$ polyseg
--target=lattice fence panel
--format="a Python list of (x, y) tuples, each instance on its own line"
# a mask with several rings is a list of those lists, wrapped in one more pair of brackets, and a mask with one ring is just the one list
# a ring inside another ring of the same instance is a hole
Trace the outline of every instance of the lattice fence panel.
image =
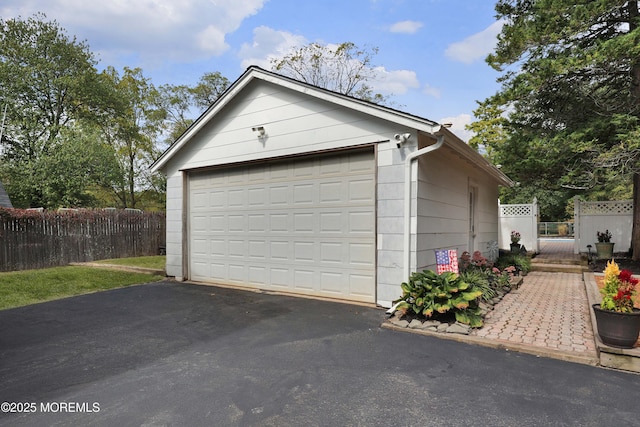
[(611, 201), (589, 202), (580, 202), (580, 215), (626, 215), (633, 214), (633, 200), (627, 200), (625, 201)]
[(501, 216), (521, 216), (526, 217), (534, 215), (533, 209), (533, 205), (529, 204), (525, 204), (521, 205), (500, 205), (501, 212)]

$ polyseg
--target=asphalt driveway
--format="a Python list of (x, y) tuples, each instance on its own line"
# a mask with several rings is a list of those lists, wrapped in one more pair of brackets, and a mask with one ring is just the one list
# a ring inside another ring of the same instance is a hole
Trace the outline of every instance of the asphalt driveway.
[(0, 312), (0, 399), (5, 413), (0, 414), (0, 425), (104, 425), (185, 426), (208, 425), (339, 426), (480, 425), (505, 426), (576, 425), (585, 426), (638, 425), (640, 418), (637, 408), (640, 385), (640, 376), (379, 328), (385, 311), (373, 308), (166, 281), (71, 298)]

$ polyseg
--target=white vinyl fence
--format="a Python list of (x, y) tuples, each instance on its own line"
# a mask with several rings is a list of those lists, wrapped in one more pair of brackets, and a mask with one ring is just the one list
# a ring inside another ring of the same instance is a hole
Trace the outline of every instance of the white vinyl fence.
[(510, 238), (512, 230), (521, 233), (521, 239), (520, 244), (524, 245), (528, 252), (539, 253), (538, 238), (538, 231), (539, 209), (537, 199), (534, 198), (533, 203), (529, 204), (511, 204), (503, 205), (499, 203), (499, 238), (498, 240), (500, 249), (509, 250), (511, 241)]
[(592, 245), (592, 251), (595, 251), (595, 242), (597, 242), (597, 231), (604, 232), (608, 229), (612, 234), (611, 242), (615, 243), (614, 248), (614, 252), (625, 252), (629, 250), (631, 245), (632, 228), (633, 220), (633, 200), (587, 202), (581, 201), (576, 199), (574, 207), (575, 229), (575, 242), (574, 253), (584, 253), (588, 252), (587, 245)]

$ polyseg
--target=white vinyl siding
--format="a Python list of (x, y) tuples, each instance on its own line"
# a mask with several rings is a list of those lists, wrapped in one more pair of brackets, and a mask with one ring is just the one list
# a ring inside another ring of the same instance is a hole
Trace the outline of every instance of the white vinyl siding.
[[(459, 257), (464, 251), (480, 250), (486, 257), (488, 241), (497, 240), (498, 220), (498, 186), (481, 173), (468, 162), (455, 156), (447, 146), (437, 151), (420, 159), (417, 205), (418, 225), (417, 229), (416, 258), (412, 267), (418, 270), (435, 268), (435, 249), (457, 249)], [(469, 249), (469, 225), (470, 201), (469, 192), (472, 187), (476, 188), (475, 199), (475, 232), (474, 247)]]

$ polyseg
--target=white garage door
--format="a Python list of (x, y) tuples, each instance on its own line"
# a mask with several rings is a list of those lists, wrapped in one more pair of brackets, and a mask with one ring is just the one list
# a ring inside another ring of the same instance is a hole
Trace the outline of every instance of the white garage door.
[(309, 157), (191, 174), (189, 180), (189, 272), (191, 280), (232, 284), (265, 289), (368, 302), (375, 302), (375, 165), (373, 149)]

